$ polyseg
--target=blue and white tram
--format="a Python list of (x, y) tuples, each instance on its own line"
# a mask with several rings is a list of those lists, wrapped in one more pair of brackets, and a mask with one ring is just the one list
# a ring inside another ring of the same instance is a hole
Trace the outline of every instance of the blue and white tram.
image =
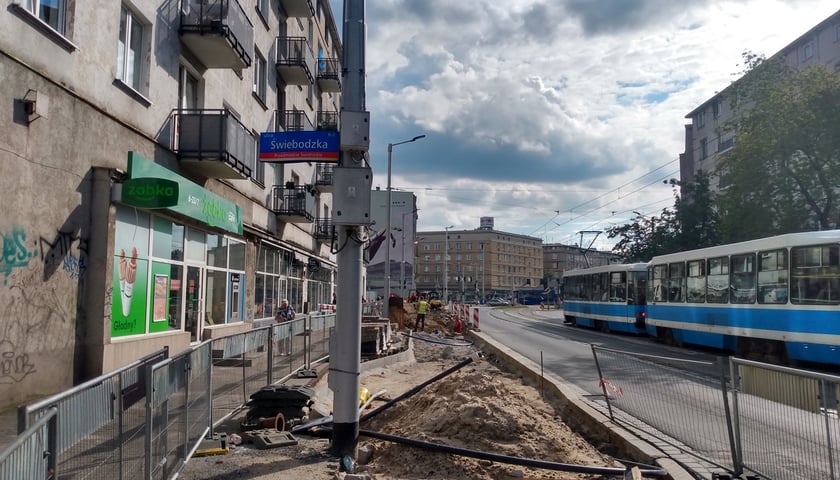
[(603, 331), (612, 331), (632, 333), (645, 333), (645, 303), (648, 269), (644, 262), (634, 264), (616, 264), (569, 271), (563, 274), (564, 296), (563, 306), (566, 323), (593, 328)]
[(725, 350), (747, 357), (840, 365), (840, 230), (817, 232), (796, 233), (654, 257), (649, 264), (646, 328), (649, 334), (677, 344), (689, 344)]

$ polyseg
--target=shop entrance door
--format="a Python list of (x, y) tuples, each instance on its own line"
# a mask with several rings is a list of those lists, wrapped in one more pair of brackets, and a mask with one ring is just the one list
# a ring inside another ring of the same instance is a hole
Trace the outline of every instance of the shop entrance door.
[(185, 329), (190, 332), (190, 341), (194, 343), (201, 341), (204, 313), (204, 300), (205, 296), (203, 279), (205, 274), (203, 267), (187, 265), (186, 290)]

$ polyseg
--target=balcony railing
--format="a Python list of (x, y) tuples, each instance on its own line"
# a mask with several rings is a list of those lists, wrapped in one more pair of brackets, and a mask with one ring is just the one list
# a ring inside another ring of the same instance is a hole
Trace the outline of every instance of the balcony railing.
[(730, 137), (729, 139), (725, 140), (719, 142), (717, 151), (718, 153), (722, 153), (734, 147), (735, 145), (735, 137)]
[(314, 222), (313, 236), (316, 240), (323, 241), (327, 242), (332, 240), (333, 236), (333, 224), (331, 218), (317, 217)]
[(288, 37), (282, 36), (276, 38), (276, 66), (279, 76), (289, 85), (311, 85), (314, 81), (314, 76), (316, 72), (316, 60), (312, 52), (310, 44), (305, 37)]
[(179, 33), (182, 41), (206, 68), (229, 68), (240, 70), (247, 68), (251, 65), (254, 48), (254, 36), (253, 27), (244, 10), (237, 0), (182, 0), (185, 5), (182, 10)]
[(277, 110), (275, 113), (275, 131), (313, 131), (315, 129), (311, 121), (304, 111), (298, 110)]
[(304, 17), (309, 18), (315, 16), (315, 10), (311, 1), (312, 0), (281, 0), (280, 3), (282, 7), (285, 11), (288, 17)]
[(317, 111), (317, 130), (329, 130), (338, 131), (338, 123), (339, 117), (338, 112), (332, 111)]
[(209, 178), (247, 178), (251, 176), (256, 150), (256, 140), (248, 129), (227, 110), (189, 109), (191, 110), (177, 110), (173, 113), (174, 141), (173, 149), (177, 151), (178, 157), (182, 165)]
[(319, 87), (322, 92), (340, 92), (341, 88), (341, 64), (339, 59), (335, 58), (322, 58), (318, 60), (318, 68), (317, 79)]
[(310, 189), (306, 186), (298, 185), (290, 182), (284, 185), (274, 185), (272, 192), (272, 212), (277, 215), (278, 219), (282, 220), (288, 223), (311, 223), (313, 219), (312, 211), (314, 210), (315, 202), (315, 198)]
[(334, 185), (335, 167), (336, 165), (332, 163), (316, 163), (315, 180), (315, 187), (321, 192), (331, 192)]

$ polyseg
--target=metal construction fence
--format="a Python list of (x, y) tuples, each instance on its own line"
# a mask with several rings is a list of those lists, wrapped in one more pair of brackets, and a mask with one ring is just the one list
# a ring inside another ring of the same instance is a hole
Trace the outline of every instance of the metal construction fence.
[(221, 421), (245, 407), (250, 395), (266, 385), (275, 383), (326, 358), (329, 352), (329, 342), (335, 323), (335, 313), (304, 315), (291, 322), (264, 326), (240, 333), (205, 341), (171, 357), (164, 349), (118, 370), (91, 380), (59, 394), (30, 405), (20, 407), (18, 414), (18, 440), (0, 455), (0, 478), (35, 480), (58, 479), (74, 480), (108, 478), (118, 480), (167, 480), (176, 475), (203, 439), (212, 436), (213, 430)]
[(840, 377), (735, 358), (723, 358), (716, 363), (641, 354), (610, 349), (593, 345), (592, 349), (610, 419), (634, 430), (652, 435), (682, 451), (717, 466), (735, 476), (746, 474), (766, 480), (840, 479), (838, 468), (840, 425), (837, 414)]

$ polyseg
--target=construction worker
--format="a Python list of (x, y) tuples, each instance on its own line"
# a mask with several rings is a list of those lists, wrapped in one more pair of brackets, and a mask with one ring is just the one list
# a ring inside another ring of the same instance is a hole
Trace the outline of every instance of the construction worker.
[(423, 331), (425, 327), (425, 317), (428, 305), (424, 296), (421, 296), (418, 304), (417, 311), (417, 318), (415, 326), (415, 331)]

